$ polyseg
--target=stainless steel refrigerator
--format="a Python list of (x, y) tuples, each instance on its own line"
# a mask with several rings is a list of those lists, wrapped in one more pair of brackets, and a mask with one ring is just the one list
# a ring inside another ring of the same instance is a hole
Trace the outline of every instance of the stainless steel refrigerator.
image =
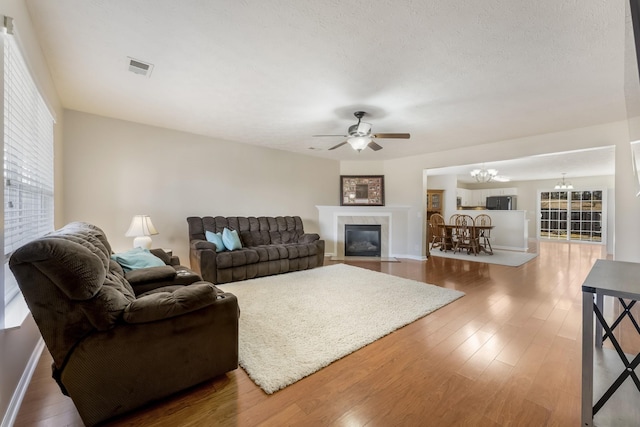
[(488, 196), (486, 199), (486, 209), (491, 210), (513, 210), (517, 209), (517, 196)]

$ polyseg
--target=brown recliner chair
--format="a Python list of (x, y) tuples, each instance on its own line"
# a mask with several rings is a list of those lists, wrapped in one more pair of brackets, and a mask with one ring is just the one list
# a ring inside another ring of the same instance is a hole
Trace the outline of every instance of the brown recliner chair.
[(46, 344), (53, 358), (53, 375), (64, 393), (70, 396), (85, 424), (92, 425), (237, 368), (238, 358), (238, 305), (234, 295), (222, 292), (210, 283), (201, 281), (186, 285), (166, 286), (166, 280), (159, 281), (162, 287), (150, 290), (136, 296), (119, 265), (110, 258), (111, 248), (102, 230), (88, 223), (71, 223), (61, 229), (29, 243), (15, 251), (9, 263)]

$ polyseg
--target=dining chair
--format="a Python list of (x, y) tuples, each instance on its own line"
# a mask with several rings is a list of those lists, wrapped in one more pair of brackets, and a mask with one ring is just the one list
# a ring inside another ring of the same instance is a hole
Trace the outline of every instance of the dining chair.
[(477, 239), (474, 230), (474, 219), (469, 215), (459, 215), (456, 219), (455, 233), (454, 240), (455, 238), (454, 253), (463, 249), (467, 249), (467, 253), (473, 252), (477, 256), (478, 250)]
[[(456, 221), (457, 217), (461, 214), (452, 214), (449, 218), (449, 225), (456, 225)], [(450, 229), (450, 235), (453, 243), (454, 240), (455, 242), (456, 229), (455, 227), (451, 228)]]
[(431, 241), (431, 249), (438, 248), (438, 247), (443, 251), (447, 251), (447, 249), (453, 246), (450, 236), (447, 235), (444, 218), (441, 214), (432, 214), (430, 218), (430, 226), (433, 233)]
[[(486, 252), (492, 253), (492, 249), (490, 241), (491, 235), (490, 237), (491, 229), (489, 228), (485, 229), (479, 230), (478, 237), (478, 243), (484, 248)], [(492, 226), (492, 220), (490, 216), (486, 214), (479, 214), (474, 220), (475, 226)]]

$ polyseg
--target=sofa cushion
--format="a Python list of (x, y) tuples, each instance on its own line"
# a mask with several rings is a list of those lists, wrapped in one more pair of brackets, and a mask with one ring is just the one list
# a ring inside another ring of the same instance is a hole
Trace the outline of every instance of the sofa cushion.
[(257, 252), (252, 248), (242, 248), (242, 249), (230, 252), (228, 251), (217, 254), (217, 263), (218, 269), (228, 268), (242, 266), (249, 264), (257, 263), (259, 259)]
[(240, 236), (244, 246), (249, 247), (254, 247), (271, 244), (269, 232), (265, 230), (259, 230), (257, 229), (255, 230), (240, 231)]
[(229, 228), (224, 228), (222, 234), (222, 240), (226, 249), (231, 251), (241, 249), (242, 245), (237, 231), (228, 229)]
[(259, 262), (263, 262), (270, 261), (279, 260), (281, 257), (279, 249), (274, 245), (265, 245), (261, 246), (250, 248), (255, 250), (259, 258)]

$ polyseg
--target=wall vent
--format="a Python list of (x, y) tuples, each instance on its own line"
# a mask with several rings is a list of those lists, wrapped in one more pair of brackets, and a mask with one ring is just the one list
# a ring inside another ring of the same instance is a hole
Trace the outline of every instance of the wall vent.
[(148, 63), (144, 62), (130, 57), (128, 57), (129, 62), (128, 63), (128, 70), (131, 72), (148, 77), (150, 77), (152, 71), (155, 65)]

